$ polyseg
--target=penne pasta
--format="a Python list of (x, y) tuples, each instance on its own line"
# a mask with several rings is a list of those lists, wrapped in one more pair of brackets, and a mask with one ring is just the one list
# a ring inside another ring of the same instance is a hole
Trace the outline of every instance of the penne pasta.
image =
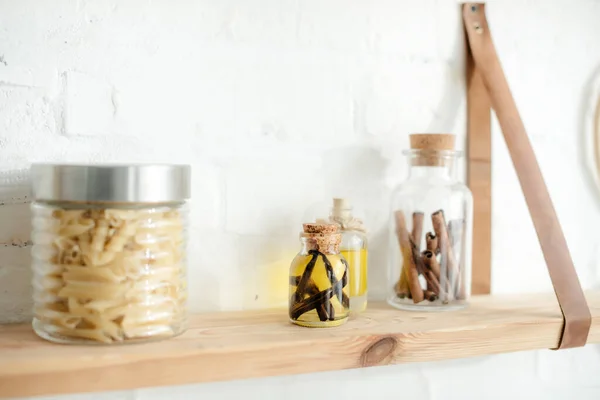
[(80, 210), (69, 210), (57, 209), (53, 211), (52, 216), (56, 219), (61, 221), (61, 223), (67, 223), (71, 221), (72, 220), (80, 218), (84, 213), (86, 211)]
[(87, 232), (94, 227), (94, 221), (90, 219), (78, 219), (80, 220), (75, 220), (70, 223), (66, 225), (61, 225), (59, 232), (59, 236), (60, 235), (64, 237), (68, 237), (77, 236)]
[(58, 297), (65, 298), (74, 297), (74, 298), (83, 300), (90, 299), (117, 299), (124, 298), (126, 293), (130, 290), (130, 284), (115, 284), (91, 282), (77, 282), (65, 281), (66, 285), (62, 287), (58, 293)]
[(108, 267), (90, 268), (83, 266), (68, 266), (62, 276), (64, 281), (69, 282), (100, 282), (117, 283), (123, 281), (125, 278), (125, 274), (117, 275), (114, 270)]
[(106, 251), (107, 252), (91, 252), (83, 255), (83, 260), (87, 266), (92, 267), (96, 267), (103, 266), (110, 263), (115, 259), (116, 255), (114, 252), (110, 252)]
[(107, 220), (102, 219), (96, 223), (96, 227), (92, 233), (91, 250), (97, 253), (101, 253), (104, 249), (105, 242), (108, 235), (109, 225)]
[(185, 283), (185, 225), (180, 211), (163, 208), (134, 210), (104, 209), (80, 210), (40, 210), (33, 218), (35, 235), (32, 253), (35, 265), (33, 282), (34, 286), (35, 316), (43, 325), (46, 333), (60, 337), (105, 343), (119, 342), (141, 338), (169, 336), (184, 323), (188, 289)]
[(54, 334), (65, 337), (86, 339), (99, 342), (105, 343), (109, 343), (113, 342), (112, 338), (106, 335), (101, 329), (83, 328), (73, 328), (71, 329), (58, 326), (47, 326), (48, 333)]
[(145, 326), (137, 326), (128, 328), (124, 331), (126, 338), (146, 337), (150, 337), (169, 336), (173, 335), (173, 329), (168, 325), (147, 325)]
[(51, 293), (57, 293), (63, 287), (65, 283), (61, 277), (50, 275), (41, 276), (35, 275), (33, 280), (33, 284), (34, 288), (42, 292)]

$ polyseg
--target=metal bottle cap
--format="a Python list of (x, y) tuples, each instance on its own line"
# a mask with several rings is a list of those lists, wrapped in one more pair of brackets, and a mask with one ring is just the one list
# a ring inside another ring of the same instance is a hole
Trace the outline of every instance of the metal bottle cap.
[(33, 196), (37, 200), (56, 201), (91, 202), (115, 202), (148, 203), (180, 202), (190, 198), (191, 186), (190, 180), (191, 174), (189, 165), (148, 164), (132, 165), (86, 165), (64, 164), (47, 164), (33, 164), (31, 168)]

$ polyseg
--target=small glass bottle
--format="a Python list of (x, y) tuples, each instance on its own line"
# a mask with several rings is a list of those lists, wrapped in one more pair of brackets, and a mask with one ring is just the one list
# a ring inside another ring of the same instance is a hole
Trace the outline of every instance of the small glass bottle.
[(368, 274), (367, 264), (368, 260), (368, 254), (366, 230), (361, 220), (358, 219), (353, 216), (353, 209), (348, 199), (334, 198), (330, 216), (330, 221), (339, 225), (342, 235), (342, 239), (340, 247), (340, 253), (349, 264), (350, 306), (351, 312), (356, 313), (362, 312), (367, 308)]
[(348, 294), (348, 284), (349, 278), (348, 265), (339, 252), (341, 237), (336, 224), (328, 224), (310, 223), (303, 225), (303, 231), (300, 235), (302, 246), (301, 250), (291, 263), (289, 281), (290, 286), (289, 299), (289, 318), (292, 323), (307, 327), (332, 327), (342, 325), (348, 320), (350, 301)]
[(37, 335), (49, 341), (70, 344), (109, 344), (132, 343), (171, 337), (184, 332), (187, 322), (187, 285), (186, 252), (188, 217), (187, 201), (190, 196), (190, 167), (183, 165), (69, 165), (33, 164), (32, 181), (35, 200), (32, 204), (32, 254), (34, 309), (33, 328)]
[(412, 134), (410, 138), (411, 150), (405, 151), (409, 162), (409, 177), (393, 191), (390, 230), (390, 242), (388, 303), (396, 308), (414, 310), (435, 310), (458, 309), (466, 306), (470, 297), (471, 275), (472, 225), (473, 202), (470, 190), (455, 178), (455, 163), (461, 153), (454, 150), (455, 135), (446, 134)]

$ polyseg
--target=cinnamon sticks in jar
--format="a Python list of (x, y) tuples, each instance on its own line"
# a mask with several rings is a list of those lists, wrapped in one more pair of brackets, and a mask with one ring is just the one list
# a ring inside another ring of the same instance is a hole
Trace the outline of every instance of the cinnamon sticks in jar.
[(402, 266), (399, 279), (395, 287), (396, 294), (398, 298), (415, 304), (425, 302), (447, 304), (451, 302), (465, 300), (464, 268), (458, 256), (462, 254), (464, 223), (462, 219), (452, 220), (447, 222), (443, 210), (439, 210), (431, 214), (431, 225), (434, 231), (425, 233), (425, 250), (419, 251), (423, 233), (424, 212), (413, 212), (412, 219), (413, 223), (411, 233), (407, 229), (406, 218), (403, 211), (399, 210), (394, 213), (397, 237), (402, 257)]
[(472, 217), (473, 202), (470, 189), (456, 178), (456, 162), (462, 152), (455, 150), (456, 135), (441, 133), (410, 134), (410, 150), (403, 151), (409, 162), (410, 176), (393, 191), (392, 202), (392, 225), (391, 240), (399, 244), (392, 247), (389, 271), (393, 281), (389, 283), (388, 303), (396, 308), (417, 310), (456, 309), (466, 306), (469, 294), (470, 277)]
[[(415, 303), (423, 301), (424, 297), (423, 290), (419, 281), (419, 272), (416, 264), (418, 257), (412, 249), (416, 246), (411, 246), (411, 241), (415, 242), (407, 230), (405, 217), (402, 211), (395, 212), (396, 226), (396, 231), (402, 255), (403, 265), (400, 279), (398, 283), (398, 295), (406, 297), (410, 295)], [(422, 218), (419, 220), (422, 222)]]

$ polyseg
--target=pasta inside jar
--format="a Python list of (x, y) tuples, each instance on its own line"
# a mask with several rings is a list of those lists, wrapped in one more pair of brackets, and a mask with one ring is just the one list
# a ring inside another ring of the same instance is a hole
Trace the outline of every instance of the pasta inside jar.
[(54, 341), (69, 341), (79, 339), (108, 343), (155, 337), (172, 336), (183, 330), (187, 296), (185, 288), (185, 225), (184, 210), (165, 207), (129, 210), (117, 209), (64, 209), (36, 204), (34, 209), (33, 235), (34, 285), (35, 291), (34, 328), (39, 335)]

